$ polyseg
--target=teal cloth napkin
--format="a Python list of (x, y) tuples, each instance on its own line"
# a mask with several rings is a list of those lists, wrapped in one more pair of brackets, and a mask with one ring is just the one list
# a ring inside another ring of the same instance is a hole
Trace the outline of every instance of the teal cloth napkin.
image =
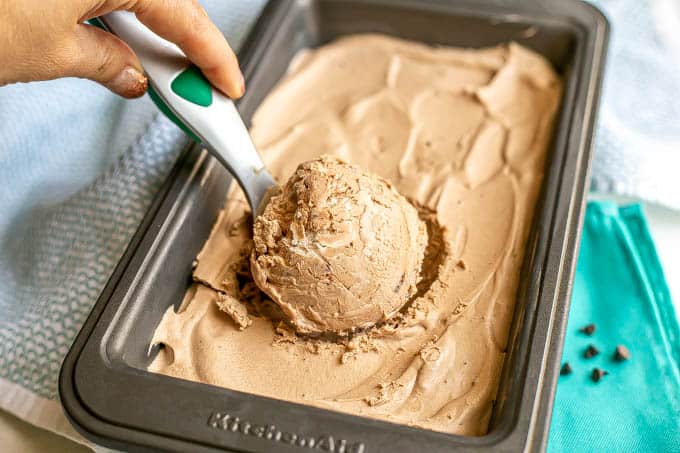
[[(554, 406), (548, 452), (680, 452), (680, 332), (668, 289), (642, 209), (638, 204), (621, 207), (609, 202), (590, 202), (587, 209), (562, 359), (570, 364), (573, 370), (572, 374), (560, 376)], [(624, 344), (631, 352), (630, 360), (618, 362), (612, 358), (618, 344)], [(610, 372), (595, 384), (590, 378), (594, 366)], [(601, 353), (589, 359), (584, 358), (584, 351), (592, 343)], [(597, 326), (595, 332), (589, 336), (578, 330), (591, 322)]]

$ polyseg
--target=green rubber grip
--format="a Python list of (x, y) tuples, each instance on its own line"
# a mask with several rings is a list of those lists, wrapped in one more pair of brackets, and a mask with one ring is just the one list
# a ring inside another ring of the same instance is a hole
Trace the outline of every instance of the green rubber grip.
[(202, 107), (209, 107), (212, 103), (212, 86), (197, 66), (191, 65), (174, 78), (171, 84), (171, 88), (174, 93), (186, 100)]
[(149, 86), (148, 93), (150, 97), (162, 113), (179, 127), (191, 138), (197, 143), (201, 143), (200, 138), (195, 135), (168, 107), (158, 95), (155, 91), (152, 86)]

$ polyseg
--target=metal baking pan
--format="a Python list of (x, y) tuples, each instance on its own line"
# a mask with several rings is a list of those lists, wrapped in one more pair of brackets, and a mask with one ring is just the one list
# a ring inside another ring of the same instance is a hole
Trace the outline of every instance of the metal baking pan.
[(222, 203), (231, 178), (208, 154), (194, 146), (182, 157), (135, 236), (74, 343), (62, 367), (59, 385), (61, 400), (72, 423), (87, 439), (114, 448), (139, 451), (300, 451), (311, 450), (343, 452), (448, 451), (542, 451), (546, 445), (584, 207), (593, 132), (608, 32), (607, 20), (592, 6), (575, 0), (297, 0), (274, 0), (266, 7), (240, 54), (249, 90), (239, 107), (246, 121), (283, 73), (294, 54), (301, 48), (314, 47), (342, 35), (366, 32), (379, 32), (432, 44), (481, 47), (514, 40), (546, 56), (565, 79), (565, 92), (524, 262), (506, 359), (488, 434), (480, 437), (457, 436), (340, 413), (168, 377), (144, 370), (154, 356), (148, 346), (157, 325), (168, 306), (179, 304), (190, 282), (192, 261), (206, 239)]

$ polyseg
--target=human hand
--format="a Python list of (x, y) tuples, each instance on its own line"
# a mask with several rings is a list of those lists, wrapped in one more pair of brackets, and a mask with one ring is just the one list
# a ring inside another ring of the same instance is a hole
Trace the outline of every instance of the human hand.
[(135, 13), (138, 19), (160, 36), (178, 45), (216, 87), (234, 99), (241, 97), (246, 89), (236, 56), (223, 36), (196, 0), (0, 0), (0, 86), (11, 83), (45, 80), (72, 76), (86, 78), (96, 81), (123, 97), (132, 98), (143, 95), (148, 84), (136, 55), (125, 43), (113, 35), (96, 27), (83, 23), (87, 20), (115, 10), (127, 10)]

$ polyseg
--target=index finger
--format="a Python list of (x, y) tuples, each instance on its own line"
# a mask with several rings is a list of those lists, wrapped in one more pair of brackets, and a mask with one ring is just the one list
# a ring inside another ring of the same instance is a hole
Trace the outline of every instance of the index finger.
[(137, 0), (126, 8), (135, 13), (139, 20), (160, 36), (174, 43), (183, 50), (189, 60), (198, 66), (212, 84), (232, 98), (239, 98), (245, 93), (245, 83), (235, 54), (222, 34), (208, 16), (205, 10), (196, 0)]

